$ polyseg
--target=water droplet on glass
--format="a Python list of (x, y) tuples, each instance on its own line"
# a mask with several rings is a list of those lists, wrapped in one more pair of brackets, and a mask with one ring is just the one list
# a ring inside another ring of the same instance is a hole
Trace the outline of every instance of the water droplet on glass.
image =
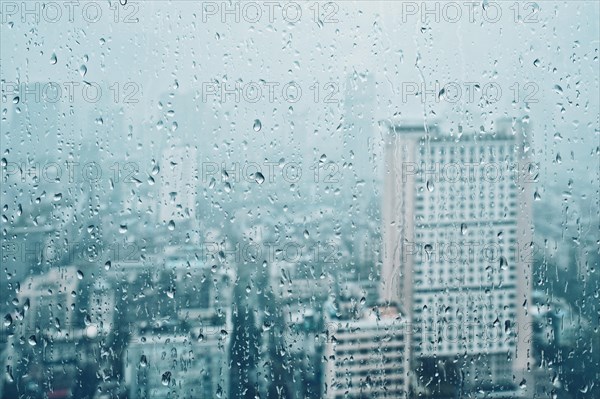
[(107, 261), (106, 263), (105, 261), (105, 270), (109, 271), (111, 268), (111, 261)]
[(438, 98), (441, 100), (445, 99), (444, 98), (445, 92), (445, 88), (443, 88), (439, 91), (438, 96)]
[(171, 372), (167, 371), (168, 372), (163, 373), (161, 381), (162, 383), (162, 385), (167, 386), (170, 384), (171, 378)]
[(520, 382), (519, 386), (521, 389), (525, 389), (526, 387), (526, 380), (524, 379)]
[(148, 364), (147, 357), (144, 355), (142, 355), (140, 359), (140, 366), (142, 367), (146, 367)]
[(80, 72), (81, 77), (85, 77), (85, 76), (87, 73), (87, 67), (85, 65), (81, 65), (79, 69), (79, 74)]
[(555, 84), (554, 89), (558, 94), (562, 94), (563, 92), (563, 90), (561, 86), (560, 85), (556, 85)]
[(262, 128), (262, 124), (260, 120), (259, 119), (255, 119), (253, 126), (253, 130), (256, 132), (260, 131)]
[(506, 270), (508, 267), (508, 263), (507, 259), (503, 256), (501, 256), (500, 259), (500, 269), (502, 270)]
[(433, 250), (433, 246), (430, 244), (426, 244), (424, 247), (424, 249), (427, 255), (427, 256), (428, 261), (430, 257)]
[(168, 230), (173, 231), (175, 228), (175, 222), (172, 220), (171, 219), (168, 223)]
[(460, 227), (461, 234), (464, 235), (466, 234), (467, 230), (467, 225), (464, 223), (462, 223)]
[(427, 189), (429, 192), (433, 192), (434, 190), (434, 185), (432, 181), (428, 180), (426, 184)]
[(54, 52), (51, 56), (50, 60), (50, 64), (55, 65), (57, 62), (57, 57), (55, 53)]
[(81, 270), (77, 270), (77, 278), (80, 280), (82, 280), (84, 276), (83, 272)]
[(36, 346), (37, 344), (37, 340), (35, 336), (36, 335), (31, 335), (28, 340), (28, 343), (32, 346)]
[(6, 314), (4, 317), (4, 323), (3, 323), (5, 327), (9, 327), (13, 322), (12, 316), (10, 314)]
[(265, 178), (263, 174), (259, 172), (256, 172), (254, 178), (255, 176), (255, 180), (258, 184), (262, 184), (265, 180)]

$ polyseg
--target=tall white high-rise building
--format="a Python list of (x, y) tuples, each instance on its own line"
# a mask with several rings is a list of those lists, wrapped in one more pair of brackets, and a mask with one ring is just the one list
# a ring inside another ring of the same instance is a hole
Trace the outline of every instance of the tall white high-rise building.
[(410, 346), (406, 320), (402, 318), (395, 307), (374, 308), (367, 312), (363, 311), (356, 312), (357, 302), (340, 301), (337, 310), (332, 303), (327, 303), (325, 321), (329, 336), (325, 348), (324, 357), (327, 361), (324, 372), (323, 397), (329, 399), (354, 398), (392, 398), (397, 399), (409, 397), (409, 370)]
[(528, 161), (526, 126), (508, 121), (499, 121), (494, 132), (456, 135), (444, 134), (434, 127), (391, 125), (386, 151), (383, 210), (383, 247), (382, 299), (399, 304), (413, 325), (411, 340), (415, 363), (426, 358), (453, 358), (457, 356), (469, 356), (477, 361), (465, 362), (465, 380), (478, 379), (479, 386), (507, 387), (521, 382), (532, 359), (528, 334), (531, 324), (526, 308), (531, 296), (532, 233), (531, 208), (533, 178), (530, 174), (532, 164)]

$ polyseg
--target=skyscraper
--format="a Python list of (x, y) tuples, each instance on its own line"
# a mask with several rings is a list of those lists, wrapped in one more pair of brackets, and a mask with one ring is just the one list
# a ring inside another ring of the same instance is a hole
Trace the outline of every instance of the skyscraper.
[(409, 393), (409, 370), (410, 348), (407, 331), (407, 324), (395, 307), (376, 307), (366, 311), (359, 300), (359, 288), (355, 286), (353, 297), (342, 295), (336, 303), (328, 302), (325, 306), (325, 321), (328, 332), (328, 339), (325, 348), (324, 357), (327, 361), (324, 374), (324, 398), (407, 398)]
[(465, 354), (464, 384), (495, 390), (509, 389), (522, 382), (531, 357), (527, 331), (531, 326), (526, 309), (531, 293), (532, 232), (531, 223), (530, 163), (527, 159), (526, 128), (520, 124), (500, 120), (494, 132), (456, 135), (444, 134), (434, 127), (391, 125), (386, 151), (383, 210), (383, 232), (384, 236), (382, 286), (382, 299), (401, 305), (413, 325), (412, 342), (415, 364), (428, 359), (450, 359)]

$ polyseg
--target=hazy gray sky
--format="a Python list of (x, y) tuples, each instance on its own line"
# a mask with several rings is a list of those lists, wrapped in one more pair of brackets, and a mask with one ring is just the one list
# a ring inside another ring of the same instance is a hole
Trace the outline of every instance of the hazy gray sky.
[[(290, 130), (287, 111), (291, 104), (296, 115), (310, 115), (301, 119), (308, 131), (319, 130), (322, 145), (340, 146), (341, 140), (336, 133), (343, 105), (323, 103), (327, 82), (341, 89), (333, 98), (343, 100), (345, 78), (354, 72), (373, 72), (378, 83), (373, 103), (375, 119), (387, 119), (395, 115), (412, 120), (439, 119), (455, 131), (460, 124), (467, 130), (489, 128), (491, 122), (502, 116), (528, 116), (533, 127), (535, 159), (545, 163), (544, 180), (555, 181), (553, 175), (573, 176), (586, 190), (598, 176), (599, 108), (598, 56), (599, 40), (599, 5), (597, 1), (541, 2), (532, 22), (516, 22), (514, 2), (489, 3), (485, 15), (480, 4), (448, 3), (427, 3), (435, 12), (423, 23), (421, 2), (337, 2), (334, 7), (318, 3), (322, 18), (331, 12), (330, 23), (317, 24), (314, 19), (315, 2), (304, 3), (300, 20), (292, 24), (293, 12), (285, 17), (277, 7), (270, 23), (264, 2), (257, 2), (264, 15), (255, 23), (229, 15), (225, 24), (219, 10), (211, 16), (202, 7), (220, 7), (221, 2), (149, 1), (118, 8), (117, 3), (97, 2), (103, 14), (97, 23), (86, 23), (81, 8), (74, 11), (74, 22), (69, 21), (65, 7), (59, 23), (22, 21), (20, 11), (14, 16), (2, 15), (2, 79), (6, 81), (103, 82), (106, 86), (134, 82), (141, 90), (138, 104), (117, 104), (134, 127), (134, 143), (154, 139), (149, 130), (161, 117), (156, 100), (165, 93), (195, 93), (202, 102), (203, 84), (217, 80), (229, 85), (263, 81), (284, 84), (293, 80), (304, 90), (301, 100), (294, 105), (282, 100), (217, 104), (212, 101), (206, 105), (226, 128), (215, 138), (230, 137), (262, 146), (272, 138), (285, 142)], [(430, 93), (423, 98), (407, 94), (423, 83), (428, 91), (449, 84), (462, 89), (461, 99), (454, 103)], [(480, 99), (489, 88), (502, 90), (497, 100), (487, 104)], [(250, 127), (255, 119), (263, 121), (262, 137), (255, 134)], [(532, 10), (520, 2), (520, 18), (530, 17)], [(315, 81), (321, 89), (319, 102), (313, 101)], [(471, 100), (467, 91), (475, 83), (480, 87)], [(124, 23), (129, 14), (138, 19), (138, 23)], [(84, 79), (79, 72), (81, 64), (88, 68)], [(76, 101), (75, 112), (86, 107)], [(252, 18), (253, 9), (247, 9), (246, 19)], [(118, 23), (114, 23), (115, 9), (119, 9)], [(502, 14), (495, 22), (498, 3)], [(56, 65), (50, 62), (53, 52), (57, 57)], [(2, 107), (14, 106), (9, 98)], [(563, 163), (555, 163), (558, 152)], [(554, 139), (558, 131), (563, 140)], [(518, 99), (512, 105), (518, 87)], [(457, 18), (456, 5), (462, 15)], [(2, 145), (15, 145), (14, 140)]]

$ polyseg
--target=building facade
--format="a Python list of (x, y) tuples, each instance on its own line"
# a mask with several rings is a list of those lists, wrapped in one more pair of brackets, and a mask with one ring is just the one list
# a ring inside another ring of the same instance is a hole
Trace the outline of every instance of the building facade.
[[(531, 343), (526, 334), (532, 324), (525, 308), (531, 297), (532, 238), (531, 219), (532, 184), (534, 177), (530, 176), (531, 164), (528, 160), (526, 127), (509, 121), (499, 121), (495, 132), (457, 135), (444, 134), (435, 127), (391, 125), (386, 150), (383, 210), (384, 246), (383, 250), (382, 297), (385, 301), (401, 304), (412, 324), (411, 338), (415, 364), (420, 360), (430, 358), (450, 358), (466, 354), (465, 368), (467, 384), (469, 379), (480, 388), (490, 387), (494, 390), (509, 389), (531, 364)], [(478, 374), (486, 374), (484, 381), (474, 377)]]
[(329, 399), (352, 398), (409, 398), (409, 368), (410, 350), (409, 335), (407, 330), (409, 326), (396, 307), (376, 307), (368, 310), (363, 307), (357, 298), (342, 298), (336, 302), (328, 302), (325, 306), (325, 320), (328, 336), (323, 355), (326, 360), (324, 374), (323, 397)]

